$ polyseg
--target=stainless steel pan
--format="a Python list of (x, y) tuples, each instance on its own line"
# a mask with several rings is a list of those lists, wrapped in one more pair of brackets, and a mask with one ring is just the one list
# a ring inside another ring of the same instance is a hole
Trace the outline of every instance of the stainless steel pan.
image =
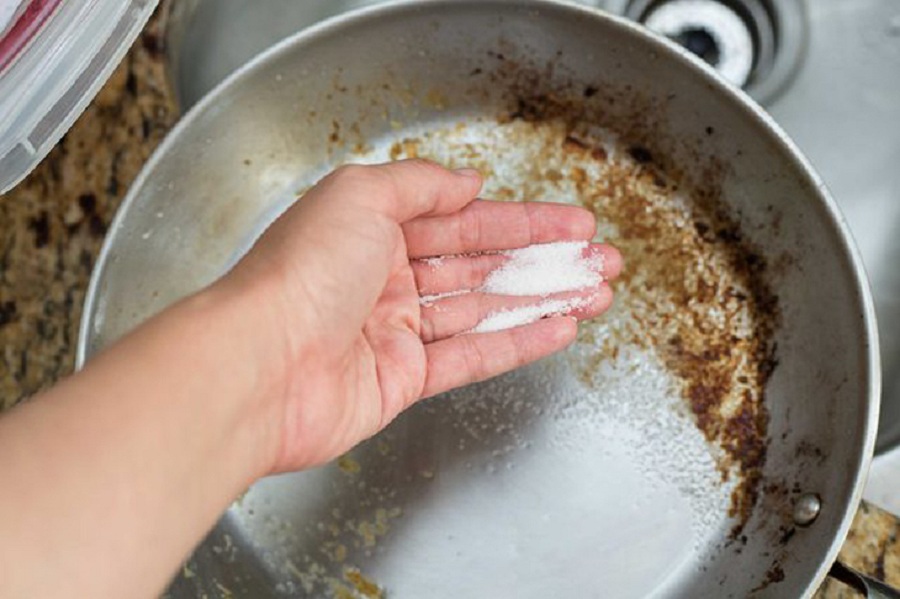
[(874, 316), (862, 269), (841, 216), (807, 161), (763, 112), (686, 54), (623, 21), (577, 7), (544, 1), (438, 0), (380, 7), (332, 21), (281, 43), (229, 79), (188, 114), (147, 165), (116, 217), (92, 280), (80, 339), (79, 364), (151, 314), (222, 275), (275, 216), (320, 175), (339, 163), (425, 155), (454, 164), (473, 163), (487, 172), (489, 197), (582, 202), (600, 214), (600, 234), (624, 247), (629, 269), (613, 313), (583, 328), (581, 341), (569, 353), (493, 381), (425, 402), (333, 466), (259, 482), (231, 508), (172, 585), (174, 596), (241, 595), (444, 597), (548, 596), (799, 597), (811, 595), (826, 575), (850, 526), (873, 449), (880, 382)]

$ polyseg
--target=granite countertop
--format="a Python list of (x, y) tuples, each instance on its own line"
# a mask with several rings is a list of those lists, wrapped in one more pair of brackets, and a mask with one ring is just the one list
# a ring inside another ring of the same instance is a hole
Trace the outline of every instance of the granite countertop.
[[(95, 100), (43, 163), (23, 183), (0, 199), (0, 345), (0, 409), (7, 408), (72, 371), (81, 309), (91, 271), (107, 228), (116, 209), (142, 165), (179, 116), (164, 70), (162, 24), (157, 14)], [(847, 564), (900, 587), (900, 520), (866, 503), (860, 509), (841, 555)], [(843, 585), (829, 581), (816, 597), (834, 599), (858, 596)]]

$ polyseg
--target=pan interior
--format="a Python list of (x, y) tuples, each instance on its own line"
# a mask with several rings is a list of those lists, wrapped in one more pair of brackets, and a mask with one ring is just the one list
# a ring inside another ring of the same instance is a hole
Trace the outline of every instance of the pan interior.
[[(372, 583), (398, 597), (441, 596), (498, 596), (511, 586), (528, 589), (527, 596), (543, 597), (555, 591), (573, 595), (599, 584), (613, 597), (684, 594), (686, 582), (714, 561), (740, 519), (728, 516), (734, 497), (751, 491), (737, 485), (744, 473), (705, 437), (684, 397), (685, 382), (665, 364), (656, 344), (682, 331), (677, 319), (687, 316), (665, 286), (637, 273), (618, 286), (619, 304), (610, 314), (582, 326), (579, 343), (562, 356), (495, 380), (434, 398), (411, 411), (379, 436), (319, 471), (268, 480), (254, 487), (229, 513), (242, 547), (265, 548), (263, 567), (275, 585), (289, 592), (324, 594), (335, 587), (351, 594)], [(517, 201), (528, 199), (587, 205), (599, 198), (614, 205), (610, 212), (630, 213), (635, 202), (658, 219), (678, 219), (690, 236), (696, 236), (692, 200), (637, 162), (611, 131), (597, 129), (573, 142), (568, 126), (558, 121), (539, 123), (477, 116), (455, 121), (437, 118), (408, 127), (395, 122), (391, 134), (372, 140), (347, 160), (372, 163), (425, 156), (451, 166), (475, 165), (488, 175), (483, 197)], [(634, 259), (668, 249), (663, 239), (623, 239), (620, 228), (600, 210), (600, 238), (619, 242)], [(756, 334), (753, 311), (735, 304), (729, 314), (718, 297), (702, 306), (736, 322), (720, 326), (744, 337)], [(709, 261), (710, 275), (741, 287), (725, 258), (710, 250), (697, 252), (696, 258)], [(591, 182), (630, 178), (620, 189), (636, 195), (616, 198), (614, 188), (594, 191)], [(755, 376), (753, 368), (737, 365), (734, 376)], [(316, 176), (300, 179), (291, 187), (302, 191)], [(735, 388), (736, 402), (746, 390)]]
[[(750, 305), (751, 291), (719, 246), (702, 243), (695, 222), (701, 212), (693, 199), (612, 131), (594, 126), (572, 128), (560, 119), (534, 122), (506, 113), (452, 118), (439, 107), (435, 118), (407, 125), (394, 121), (389, 134), (369, 139), (342, 159), (360, 164), (423, 156), (453, 167), (476, 166), (488, 176), (483, 196), (508, 201), (542, 200), (594, 207), (600, 220), (597, 238), (617, 243), (640, 268), (617, 285), (618, 304), (608, 315), (582, 325), (579, 343), (565, 354), (501, 378), (431, 399), (405, 415), (379, 436), (321, 470), (262, 481), (228, 513), (230, 531), (211, 550), (231, 553), (236, 560), (248, 548), (262, 555), (259, 574), (287, 593), (323, 594), (387, 588), (396, 597), (433, 595), (439, 588), (442, 596), (496, 596), (512, 585), (540, 598), (554, 591), (575, 594), (599, 584), (613, 597), (686, 596), (697, 573), (712, 566), (744, 520), (732, 508), (756, 489), (741, 485), (747, 474), (698, 423), (685, 394), (691, 382), (673, 370), (667, 342), (681, 335), (689, 345), (693, 326), (718, 328), (717, 333), (693, 334), (705, 350), (715, 346), (717, 334), (746, 340), (766, 333)], [(687, 309), (662, 280), (654, 280), (653, 269), (677, 267), (685, 261), (658, 255), (686, 242), (671, 232), (678, 229), (698, 245), (690, 259), (698, 273), (705, 271), (712, 296), (691, 298), (695, 308)], [(288, 186), (289, 193), (261, 219), (228, 262), (237, 261), (264, 227), (322, 174), (312, 170)], [(734, 384), (723, 410), (761, 410), (759, 386)], [(758, 378), (760, 365), (739, 346), (727, 366), (734, 378)], [(623, 236), (636, 209), (644, 214), (646, 231), (637, 237)], [(764, 444), (765, 424), (749, 432)], [(750, 405), (741, 405), (746, 392), (752, 394)]]
[[(80, 357), (88, 358), (150, 315), (223, 274), (275, 216), (323, 174), (340, 163), (426, 156), (454, 165), (479, 166), (488, 177), (484, 196), (504, 201), (537, 200), (582, 203), (601, 217), (600, 237), (621, 245), (628, 265), (612, 313), (582, 328), (579, 342), (569, 352), (515, 373), (424, 402), (337, 463), (309, 472), (263, 480), (234, 505), (192, 557), (170, 590), (173, 596), (288, 594), (294, 596), (454, 596), (730, 596), (807, 596), (845, 526), (870, 427), (870, 350), (864, 303), (840, 229), (802, 164), (758, 116), (684, 59), (619, 21), (551, 2), (457, 1), (387, 7), (304, 33), (246, 69), (191, 112), (146, 168), (116, 219), (94, 276), (80, 340)], [(820, 495), (825, 508), (813, 527), (794, 529), (790, 517), (793, 499), (807, 491)]]

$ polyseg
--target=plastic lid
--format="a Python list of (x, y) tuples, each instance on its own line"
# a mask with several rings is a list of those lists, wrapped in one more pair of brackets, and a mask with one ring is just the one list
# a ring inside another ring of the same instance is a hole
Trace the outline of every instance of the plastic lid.
[(14, 0), (0, 0), (11, 18), (4, 28), (0, 22), (0, 154), (0, 193), (5, 193), (18, 183), (40, 162), (67, 131), (106, 81), (145, 24), (157, 4), (157, 0)]

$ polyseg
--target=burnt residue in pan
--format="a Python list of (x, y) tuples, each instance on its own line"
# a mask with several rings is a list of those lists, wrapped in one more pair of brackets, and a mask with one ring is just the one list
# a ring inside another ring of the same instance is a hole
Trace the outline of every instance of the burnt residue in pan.
[[(622, 248), (628, 267), (619, 285), (626, 285), (637, 271), (657, 288), (646, 290), (645, 299), (666, 298), (669, 308), (649, 313), (643, 327), (630, 341), (654, 348), (682, 383), (683, 396), (705, 438), (721, 450), (718, 461), (723, 478), (738, 477), (732, 496), (730, 514), (736, 521), (731, 537), (737, 541), (760, 495), (766, 458), (768, 414), (765, 403), (765, 386), (777, 364), (774, 335), (779, 318), (778, 302), (767, 281), (767, 263), (761, 252), (743, 237), (737, 218), (725, 208), (720, 185), (728, 167), (722, 164), (708, 164), (702, 176), (688, 176), (667, 161), (653, 116), (662, 112), (652, 101), (634, 101), (640, 96), (632, 90), (612, 91), (597, 84), (581, 89), (569, 84), (547, 89), (547, 81), (555, 81), (552, 64), (542, 71), (511, 64), (494, 75), (496, 84), (509, 86), (514, 92), (508, 118), (531, 122), (564, 121), (569, 130), (563, 148), (595, 160), (607, 161), (606, 149), (582, 133), (586, 125), (597, 125), (616, 131), (629, 146), (630, 161), (618, 161), (605, 167), (607, 176), (599, 181), (574, 173), (584, 204), (618, 228), (620, 238), (609, 240)], [(648, 204), (679, 193), (691, 199), (693, 226), (684, 226)], [(618, 101), (633, 106), (634, 118), (611, 117), (605, 108)], [(639, 254), (629, 254), (632, 239), (654, 240), (654, 244), (643, 244)], [(751, 323), (741, 322), (749, 314)]]
[[(508, 106), (499, 119), (533, 124), (562, 123), (566, 132), (559, 140), (563, 150), (577, 155), (577, 161), (603, 163), (605, 177), (593, 179), (578, 169), (570, 174), (584, 205), (615, 226), (619, 237), (607, 240), (622, 248), (628, 266), (617, 286), (633, 286), (636, 273), (651, 284), (639, 296), (651, 309), (657, 299), (666, 299), (666, 310), (646, 310), (641, 325), (626, 342), (654, 350), (680, 381), (684, 403), (710, 445), (718, 451), (717, 460), (723, 480), (733, 483), (730, 512), (735, 521), (730, 538), (740, 544), (743, 530), (763, 490), (763, 469), (766, 462), (768, 415), (765, 403), (765, 386), (777, 363), (774, 335), (779, 318), (778, 301), (767, 282), (768, 266), (762, 253), (743, 237), (737, 216), (727, 210), (720, 186), (729, 168), (698, 151), (689, 173), (670, 160), (672, 147), (680, 147), (682, 160), (691, 150), (659, 135), (667, 129), (658, 120), (670, 98), (648, 99), (632, 88), (614, 89), (599, 82), (587, 85), (564, 73), (561, 61), (539, 67), (512, 58), (518, 53), (512, 48), (495, 52), (470, 69), (469, 100), (492, 105), (499, 93)], [(415, 92), (407, 81), (395, 84), (393, 75), (384, 83), (385, 105), (375, 95), (367, 94), (373, 116), (388, 120), (388, 105), (397, 102), (415, 108)], [(609, 148), (590, 134), (597, 126), (616, 133), (627, 148), (628, 160), (610, 160)], [(684, 227), (659, 205), (678, 194), (690, 199), (692, 222)], [(391, 153), (391, 159), (416, 156), (416, 139), (398, 141)], [(446, 103), (433, 92), (422, 92), (422, 105), (439, 109)], [(615, 356), (616, 346), (598, 347), (597, 361)], [(328, 143), (352, 148), (351, 139), (329, 139)], [(540, 136), (521, 140), (530, 144)]]
[[(636, 168), (625, 166), (614, 170), (611, 179), (583, 182), (585, 202), (603, 218), (615, 222), (622, 238), (618, 243), (627, 251), (629, 238), (653, 239), (654, 251), (629, 256), (633, 269), (643, 269), (645, 278), (659, 286), (644, 293), (649, 298), (664, 297), (675, 306), (648, 318), (637, 340), (660, 351), (667, 367), (681, 379), (684, 397), (707, 440), (723, 450), (719, 462), (723, 478), (736, 475), (740, 478), (732, 497), (731, 515), (738, 520), (732, 535), (737, 536), (749, 517), (758, 496), (766, 455), (768, 414), (764, 402), (764, 387), (776, 364), (772, 339), (778, 307), (764, 280), (765, 261), (742, 242), (737, 228), (720, 213), (704, 214), (698, 209), (693, 227), (682, 227), (657, 211), (647, 209), (648, 191), (659, 184), (661, 177), (645, 163)], [(713, 263), (713, 256), (726, 256), (729, 268), (722, 269)], [(741, 318), (749, 312), (753, 326), (748, 330)]]

